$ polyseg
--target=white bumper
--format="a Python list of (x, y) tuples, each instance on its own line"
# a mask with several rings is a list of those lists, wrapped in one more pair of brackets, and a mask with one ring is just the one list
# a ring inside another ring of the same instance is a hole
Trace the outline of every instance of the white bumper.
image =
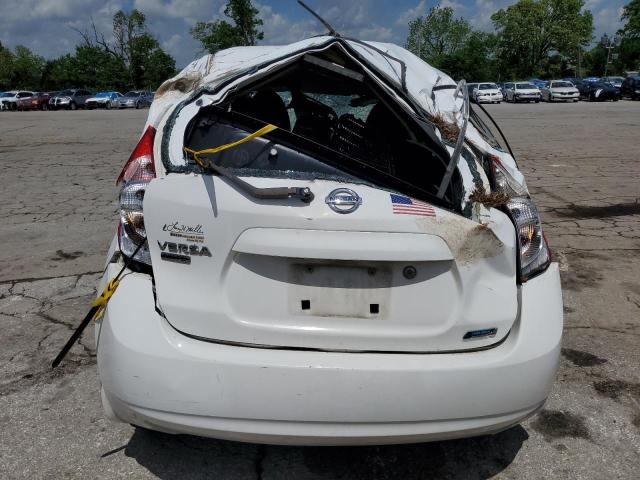
[[(548, 271), (522, 285), (519, 317), (507, 339), (499, 346), (480, 352), (440, 354), (375, 354), (261, 349), (209, 343), (187, 337), (174, 330), (155, 310), (150, 277), (140, 274), (127, 274), (109, 303), (105, 316), (97, 326), (99, 370), (103, 386), (102, 397), (106, 413), (122, 421), (165, 432), (193, 434), (242, 441), (282, 444), (330, 445), (403, 443), (464, 437), (500, 431), (518, 423), (541, 407), (549, 393), (557, 366), (562, 330), (562, 300), (557, 264), (552, 264)], [(111, 278), (117, 266), (112, 264), (105, 274)]]

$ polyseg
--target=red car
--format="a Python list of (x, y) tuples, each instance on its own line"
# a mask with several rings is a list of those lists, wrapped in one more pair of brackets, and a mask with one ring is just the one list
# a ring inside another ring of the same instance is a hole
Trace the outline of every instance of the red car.
[(21, 99), (17, 103), (17, 109), (22, 111), (29, 110), (48, 110), (48, 100), (57, 92), (36, 92), (33, 96)]

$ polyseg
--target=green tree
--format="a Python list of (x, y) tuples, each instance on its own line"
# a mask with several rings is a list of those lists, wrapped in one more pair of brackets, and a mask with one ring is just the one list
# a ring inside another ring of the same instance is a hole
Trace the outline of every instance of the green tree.
[(12, 79), (14, 70), (14, 57), (13, 53), (0, 42), (0, 91), (6, 90), (12, 87), (12, 82), (11, 84)]
[(263, 21), (258, 17), (258, 11), (253, 5), (251, 0), (229, 0), (224, 11), (225, 16), (234, 22), (230, 23), (225, 20), (218, 20), (211, 22), (197, 22), (190, 32), (193, 37), (200, 42), (204, 50), (213, 54), (220, 50), (237, 46), (252, 46), (264, 38), (264, 34), (258, 29), (263, 25)]
[(472, 31), (467, 21), (462, 18), (455, 18), (453, 9), (449, 7), (441, 7), (437, 6), (431, 8), (426, 16), (417, 18), (409, 23), (409, 35), (406, 43), (407, 49), (419, 56), (430, 64), (437, 65), (446, 57), (458, 53), (465, 45)]
[[(128, 13), (121, 10), (115, 13), (113, 20), (113, 42), (108, 42), (103, 35), (99, 34), (93, 22), (91, 33), (77, 30), (84, 40), (83, 48), (76, 48), (75, 63), (79, 84), (91, 88), (114, 88), (125, 90), (144, 87), (153, 89), (169, 77), (175, 75), (175, 60), (162, 50), (156, 38), (148, 31), (145, 16), (141, 11), (135, 9)], [(90, 55), (95, 55), (96, 65), (90, 65)], [(91, 81), (94, 75), (100, 76)]]
[(632, 0), (624, 8), (621, 20), (625, 21), (623, 28), (618, 32), (622, 37), (619, 53), (619, 59), (622, 70), (636, 70), (640, 68), (640, 0)]
[(518, 2), (493, 14), (491, 18), (498, 33), (499, 38), (498, 53), (503, 62), (503, 69), (513, 76), (539, 75), (552, 51), (562, 56), (571, 56), (591, 42), (593, 29), (593, 20), (591, 12), (587, 10), (583, 11), (584, 0), (519, 0)]
[(495, 49), (498, 41), (493, 33), (474, 31), (468, 22), (462, 18), (455, 18), (453, 8), (436, 6), (430, 9), (426, 16), (417, 18), (409, 23), (409, 33), (406, 44), (408, 49), (433, 66), (444, 71), (456, 79), (465, 79), (469, 81), (484, 81), (498, 77)]
[(631, 0), (623, 9), (622, 17), (621, 18), (625, 23), (625, 24), (621, 31), (626, 37), (636, 38), (640, 38), (640, 0)]
[(39, 87), (45, 61), (42, 57), (35, 54), (28, 48), (19, 44), (14, 50), (13, 71), (11, 79), (12, 85), (19, 88), (30, 89), (36, 89)]
[(77, 84), (77, 79), (75, 75), (74, 64), (74, 58), (71, 54), (67, 54), (55, 59), (47, 61), (44, 67), (41, 82), (41, 90), (48, 91), (60, 90)]
[(145, 59), (143, 65), (143, 73), (140, 85), (145, 89), (154, 90), (163, 82), (176, 74), (175, 59), (159, 48), (155, 48)]
[(72, 81), (71, 86), (83, 87), (94, 90), (108, 90), (113, 89), (122, 90), (128, 88), (127, 75), (127, 69), (122, 59), (109, 53), (99, 46), (79, 45), (76, 49), (71, 66), (72, 71), (71, 75)]

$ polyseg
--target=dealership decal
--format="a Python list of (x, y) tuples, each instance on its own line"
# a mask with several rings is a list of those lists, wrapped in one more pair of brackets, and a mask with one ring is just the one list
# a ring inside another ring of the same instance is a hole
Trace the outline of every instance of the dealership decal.
[(193, 226), (182, 224), (176, 221), (164, 225), (162, 230), (169, 233), (173, 237), (179, 237), (191, 242), (196, 242), (201, 243), (204, 241), (205, 237), (202, 225), (198, 224)]

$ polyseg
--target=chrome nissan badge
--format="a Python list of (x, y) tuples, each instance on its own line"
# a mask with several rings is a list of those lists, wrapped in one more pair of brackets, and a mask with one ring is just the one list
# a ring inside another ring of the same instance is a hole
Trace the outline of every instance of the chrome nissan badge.
[(326, 198), (325, 202), (334, 212), (341, 214), (346, 214), (354, 212), (362, 204), (362, 200), (357, 193), (350, 189), (344, 188), (334, 189)]

